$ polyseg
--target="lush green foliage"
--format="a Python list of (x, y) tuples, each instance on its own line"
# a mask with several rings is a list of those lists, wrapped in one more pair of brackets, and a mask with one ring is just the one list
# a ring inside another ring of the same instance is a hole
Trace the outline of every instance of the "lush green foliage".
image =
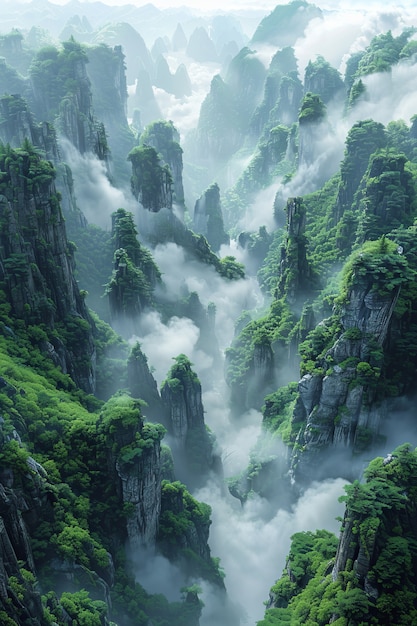
[(326, 112), (326, 107), (319, 95), (308, 92), (305, 96), (302, 102), (299, 115), (299, 123), (303, 124), (320, 121), (324, 119)]
[(341, 498), (346, 504), (346, 512), (341, 533), (350, 533), (351, 545), (346, 547), (350, 558), (342, 560), (342, 567), (336, 556), (337, 539), (325, 530), (314, 533), (298, 533), (294, 535), (284, 574), (271, 589), (272, 602), (259, 626), (288, 623), (294, 626), (301, 623), (322, 626), (329, 623), (346, 624), (412, 624), (416, 617), (416, 570), (417, 552), (413, 519), (416, 508), (415, 474), (417, 465), (417, 452), (413, 450), (405, 443), (384, 459), (380, 457), (371, 462), (365, 472), (366, 483), (355, 482), (345, 487), (346, 495)]
[(48, 117), (52, 118), (58, 114), (61, 100), (68, 94), (73, 94), (77, 92), (78, 85), (77, 80), (79, 77), (79, 64), (87, 62), (87, 56), (84, 48), (73, 39), (63, 42), (61, 49), (51, 45), (45, 47), (38, 51), (31, 64), (29, 72), (36, 91), (46, 106), (48, 113)]
[(141, 202), (146, 209), (156, 212), (164, 206), (163, 201), (167, 199), (163, 196), (163, 191), (170, 190), (172, 182), (172, 175), (168, 165), (162, 165), (157, 152), (152, 146), (142, 145), (133, 149), (128, 155), (128, 159), (132, 164), (132, 190), (134, 194)]

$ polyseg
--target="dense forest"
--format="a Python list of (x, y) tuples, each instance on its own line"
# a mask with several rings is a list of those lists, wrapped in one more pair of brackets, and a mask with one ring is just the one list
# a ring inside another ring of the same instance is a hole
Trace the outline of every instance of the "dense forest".
[(268, 626), (281, 624), (317, 626), (413, 625), (417, 623), (417, 434), (416, 415), (417, 347), (417, 107), (414, 87), (417, 77), (417, 14), (411, 9), (330, 11), (303, 0), (280, 4), (268, 13), (259, 9), (209, 14), (182, 8), (70, 2), (61, 5), (33, 0), (20, 7), (5, 1), (0, 38), (0, 623), (5, 626)]

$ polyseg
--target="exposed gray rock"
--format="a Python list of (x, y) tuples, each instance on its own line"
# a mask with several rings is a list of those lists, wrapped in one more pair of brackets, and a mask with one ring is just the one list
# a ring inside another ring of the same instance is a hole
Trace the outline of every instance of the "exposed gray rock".
[(171, 369), (167, 379), (161, 389), (161, 397), (168, 411), (169, 424), (168, 429), (174, 438), (172, 449), (179, 479), (187, 477), (187, 484), (198, 485), (207, 477), (210, 470), (216, 472), (221, 471), (219, 458), (214, 449), (214, 441), (207, 431), (205, 426), (201, 384), (191, 367), (189, 360), (183, 354), (176, 358), (176, 363)]

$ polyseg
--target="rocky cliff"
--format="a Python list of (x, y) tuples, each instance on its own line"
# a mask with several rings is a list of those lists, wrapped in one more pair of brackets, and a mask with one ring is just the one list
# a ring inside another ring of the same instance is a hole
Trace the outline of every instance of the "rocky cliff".
[(206, 429), (204, 418), (201, 385), (196, 375), (191, 368), (191, 363), (185, 355), (181, 355), (176, 358), (176, 363), (171, 369), (166, 380), (161, 387), (161, 397), (167, 409), (169, 422), (168, 431), (173, 437), (173, 451), (178, 477), (187, 476), (188, 483), (192, 485), (201, 484), (208, 476), (210, 472), (220, 472), (220, 460), (216, 452), (213, 438)]
[(414, 521), (416, 505), (414, 479), (416, 464), (416, 451), (408, 444), (403, 444), (384, 457), (377, 457), (365, 468), (363, 480), (345, 486), (346, 495), (340, 498), (346, 505), (339, 538), (324, 530), (293, 534), (290, 551), (281, 577), (272, 588), (265, 619), (257, 624), (306, 623), (312, 621), (321, 626), (328, 624), (389, 624), (412, 623), (415, 615), (416, 585), (415, 565), (416, 561), (415, 541), (417, 529)]
[[(413, 603), (411, 598), (416, 596), (414, 566), (416, 556), (412, 546), (416, 533), (415, 523), (411, 522), (416, 506), (412, 475), (416, 464), (416, 455), (409, 444), (404, 444), (385, 457), (378, 457), (365, 469), (366, 482), (362, 483), (356, 482), (346, 488), (346, 509), (332, 573), (332, 580), (340, 580), (349, 572), (355, 572), (355, 586), (362, 590), (369, 604), (362, 609), (365, 614), (367, 607), (370, 614), (378, 615), (379, 623), (385, 621), (389, 614), (389, 622), (398, 623), (401, 613), (407, 613), (412, 609)], [(408, 591), (407, 598), (400, 602), (395, 601), (396, 592), (399, 587)], [(389, 597), (389, 605), (385, 604)]]
[(305, 70), (304, 85), (305, 93), (311, 93), (318, 94), (322, 100), (326, 105), (332, 100), (339, 97), (342, 101), (344, 97), (344, 84), (340, 73), (334, 68), (320, 54), (314, 62), (309, 61)]
[(277, 51), (272, 58), (265, 81), (263, 99), (256, 109), (252, 117), (250, 125), (253, 133), (258, 138), (272, 125), (279, 123), (289, 125), (297, 121), (298, 112), (303, 93), (303, 88), (298, 76), (297, 63), (293, 48), (286, 47)]
[(93, 392), (95, 387), (95, 350), (92, 331), (92, 324), (74, 276), (74, 249), (67, 240), (65, 225), (61, 210), (59, 197), (54, 184), (55, 172), (51, 163), (42, 159), (27, 140), (21, 149), (15, 150), (6, 147), (1, 154), (2, 179), (0, 185), (1, 229), (0, 233), (1, 249), (1, 278), (14, 315), (18, 316), (28, 324), (45, 324), (48, 329), (60, 328), (60, 336), (51, 334), (42, 349), (86, 391)]
[[(352, 451), (359, 453), (377, 442), (381, 426), (387, 414), (387, 398), (384, 381), (389, 374), (384, 367), (384, 352), (387, 336), (401, 287), (412, 279), (407, 262), (396, 244), (383, 238), (377, 242), (370, 242), (354, 255), (346, 269), (344, 291), (339, 303), (338, 314), (318, 325), (302, 348), (304, 352), (304, 375), (299, 384), (299, 397), (293, 414), (293, 424), (301, 424), (293, 455), (293, 470), (300, 479), (311, 479), (312, 473), (320, 476), (320, 470), (316, 464), (326, 450), (326, 462), (321, 467), (327, 475), (340, 474), (343, 469), (337, 456), (344, 452), (350, 458)], [(345, 471), (347, 479), (355, 469), (347, 464)]]
[(276, 294), (278, 298), (285, 297), (290, 306), (299, 309), (301, 304), (309, 299), (313, 293), (314, 289), (314, 277), (312, 269), (307, 257), (307, 240), (305, 235), (306, 223), (306, 208), (301, 198), (290, 198), (287, 202), (286, 206), (287, 226), (287, 233), (285, 242), (281, 249), (281, 260)]
[(153, 546), (157, 536), (161, 503), (161, 481), (160, 442), (164, 434), (163, 426), (157, 425), (145, 424), (141, 415), (140, 402), (127, 396), (119, 396), (108, 401), (102, 414), (102, 429), (106, 436), (109, 446), (108, 459), (109, 469), (117, 481), (116, 486), (121, 501), (120, 506), (125, 507), (128, 512), (126, 523), (127, 535), (131, 549), (136, 550), (144, 546)]

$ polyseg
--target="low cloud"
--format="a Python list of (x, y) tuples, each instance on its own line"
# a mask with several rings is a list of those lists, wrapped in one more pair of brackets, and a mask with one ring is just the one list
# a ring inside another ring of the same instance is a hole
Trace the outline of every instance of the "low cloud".
[[(281, 574), (289, 551), (292, 535), (297, 532), (324, 528), (335, 533), (339, 533), (339, 523), (334, 519), (343, 514), (344, 506), (338, 502), (338, 497), (343, 494), (344, 480), (338, 479), (314, 484), (303, 495), (291, 511), (279, 510), (270, 518), (270, 503), (257, 496), (247, 502), (243, 509), (237, 499), (222, 497), (215, 486), (209, 486), (197, 493), (197, 498), (212, 505), (212, 521), (210, 543), (213, 556), (221, 555), (221, 565), (226, 571), (225, 583), (232, 603), (240, 605), (246, 617), (243, 623), (254, 624), (263, 617), (265, 608), (263, 604), (268, 597), (268, 590)], [(203, 611), (202, 626), (212, 626), (210, 619), (206, 621)]]
[(417, 107), (415, 99), (415, 94), (417, 87), (417, 64), (409, 61), (404, 61), (392, 67), (391, 72), (382, 72), (361, 78), (366, 87), (365, 99), (360, 101), (351, 112), (349, 119), (352, 124), (358, 120), (370, 118), (386, 125), (393, 120), (403, 120), (408, 124), (411, 117), (417, 113)]
[(62, 147), (64, 159), (71, 169), (73, 175), (75, 196), (78, 206), (90, 223), (99, 226), (105, 230), (109, 230), (111, 226), (111, 214), (120, 207), (133, 212), (138, 205), (130, 192), (113, 187), (108, 179), (105, 164), (92, 153), (81, 154), (70, 142), (64, 139), (60, 139), (60, 146)]
[(173, 359), (180, 354), (184, 354), (190, 357), (194, 354), (194, 350), (199, 337), (199, 330), (191, 320), (187, 318), (172, 317), (166, 324), (163, 323), (159, 314), (155, 312), (151, 312), (142, 316), (140, 320), (138, 333), (131, 338), (130, 343), (135, 344), (138, 340), (142, 349), (148, 359), (148, 365), (153, 371), (154, 376), (159, 385), (165, 379), (167, 374), (173, 363)]

